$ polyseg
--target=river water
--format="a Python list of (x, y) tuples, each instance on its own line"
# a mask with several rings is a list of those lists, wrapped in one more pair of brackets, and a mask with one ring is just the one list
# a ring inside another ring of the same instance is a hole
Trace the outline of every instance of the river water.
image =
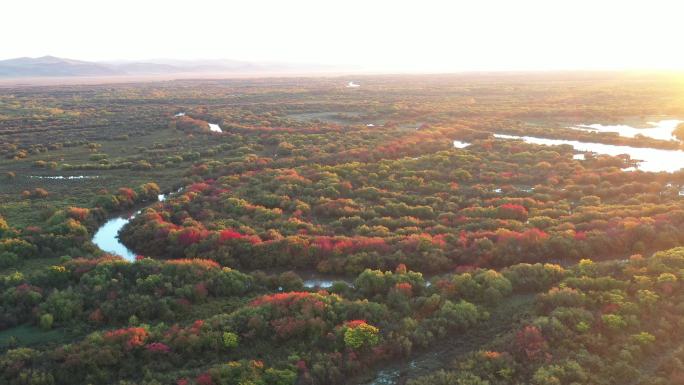
[(119, 231), (127, 224), (130, 222), (131, 217), (122, 217), (112, 218), (103, 224), (96, 232), (92, 240), (92, 242), (104, 251), (111, 254), (118, 255), (129, 261), (134, 261), (136, 256), (137, 255), (120, 242), (118, 235)]
[[(129, 261), (134, 261), (137, 254), (125, 246), (119, 239), (118, 235), (119, 231), (133, 219), (138, 214), (143, 210), (141, 209), (137, 211), (124, 214), (111, 218), (98, 228), (91, 241), (102, 250), (111, 254), (120, 256)], [(162, 202), (166, 200), (169, 194), (158, 194), (158, 202)], [(179, 188), (176, 192), (181, 192), (184, 188)]]

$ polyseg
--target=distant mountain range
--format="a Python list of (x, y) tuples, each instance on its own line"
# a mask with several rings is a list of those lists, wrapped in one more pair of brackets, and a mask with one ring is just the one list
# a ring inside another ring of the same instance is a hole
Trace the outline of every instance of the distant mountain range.
[(0, 78), (45, 77), (79, 77), (160, 75), (202, 73), (257, 73), (327, 71), (335, 68), (315, 65), (300, 65), (277, 63), (259, 63), (231, 60), (204, 60), (190, 61), (163, 59), (151, 60), (142, 62), (130, 61), (108, 62), (91, 62), (48, 56), (35, 58), (25, 57), (6, 60), (0, 60)]

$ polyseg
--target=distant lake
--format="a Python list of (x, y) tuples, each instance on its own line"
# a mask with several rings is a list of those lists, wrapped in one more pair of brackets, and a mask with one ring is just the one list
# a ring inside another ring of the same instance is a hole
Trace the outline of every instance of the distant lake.
[(648, 127), (635, 127), (628, 125), (613, 125), (591, 124), (582, 124), (569, 127), (570, 129), (600, 133), (616, 133), (620, 136), (625, 137), (635, 137), (639, 135), (655, 139), (668, 141), (673, 140), (678, 140), (672, 133), (683, 120), (670, 119), (668, 120), (661, 120), (657, 122), (647, 122)]
[(626, 146), (568, 140), (541, 138), (537, 137), (496, 134), (493, 136), (500, 139), (513, 139), (522, 140), (528, 143), (543, 145), (569, 145), (579, 152), (591, 152), (615, 156), (626, 154), (630, 156), (631, 159), (640, 161), (638, 167), (639, 170), (652, 172), (674, 172), (679, 170), (684, 167), (684, 151), (647, 148), (641, 148)]

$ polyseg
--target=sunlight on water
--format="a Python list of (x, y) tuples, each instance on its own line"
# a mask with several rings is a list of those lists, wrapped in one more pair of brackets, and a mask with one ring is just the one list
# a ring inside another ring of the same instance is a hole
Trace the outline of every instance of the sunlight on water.
[(569, 127), (571, 129), (594, 132), (601, 133), (618, 133), (619, 136), (628, 137), (635, 137), (639, 135), (655, 139), (668, 141), (671, 140), (678, 140), (673, 134), (673, 132), (682, 121), (680, 120), (671, 119), (669, 120), (663, 120), (656, 122), (648, 122), (649, 127), (640, 128), (627, 125), (619, 125), (585, 124)]
[(638, 168), (643, 171), (656, 172), (672, 172), (680, 170), (684, 165), (684, 151), (633, 147), (567, 140), (540, 138), (536, 137), (495, 134), (494, 137), (502, 139), (515, 139), (522, 140), (528, 143), (544, 145), (571, 145), (576, 151), (583, 152), (592, 152), (614, 156), (625, 154), (629, 155), (632, 159), (640, 161)]
[(123, 217), (118, 217), (109, 220), (97, 230), (93, 238), (92, 242), (105, 252), (112, 254), (118, 255), (129, 261), (133, 261), (136, 255), (124, 245), (120, 241), (118, 238), (118, 232), (131, 220)]
[(219, 133), (223, 132), (221, 128), (218, 124), (214, 124), (210, 123), (209, 124), (210, 131), (215, 132), (219, 132)]
[[(131, 261), (135, 260), (136, 254), (125, 246), (119, 239), (118, 236), (119, 231), (125, 226), (138, 214), (142, 211), (142, 209), (135, 212), (134, 214), (127, 217), (122, 216), (110, 219), (98, 228), (98, 229), (93, 237), (92, 242), (102, 250), (108, 253), (120, 256), (127, 260)], [(167, 199), (168, 194), (159, 194), (157, 198), (160, 203)], [(176, 191), (181, 192), (183, 188), (181, 188)]]

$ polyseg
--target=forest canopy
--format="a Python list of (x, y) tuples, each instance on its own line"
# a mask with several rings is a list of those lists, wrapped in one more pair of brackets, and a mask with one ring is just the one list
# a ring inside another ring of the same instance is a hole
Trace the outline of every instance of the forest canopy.
[[(198, 80), (77, 86), (0, 88), (0, 383), (15, 385), (92, 384), (143, 385), (304, 384), (568, 384), (677, 384), (684, 381), (684, 338), (679, 331), (684, 319), (684, 172), (641, 172), (638, 158), (575, 151), (572, 145), (545, 146), (494, 135), (503, 134), (667, 150), (682, 149), (682, 124), (672, 132), (680, 141), (567, 128), (585, 124), (639, 124), (684, 117), (683, 91), (662, 74), (637, 79), (624, 74), (551, 74), (366, 76), (353, 89), (340, 77)], [(105, 239), (129, 252), (119, 256), (94, 235), (115, 222), (121, 225)]]

